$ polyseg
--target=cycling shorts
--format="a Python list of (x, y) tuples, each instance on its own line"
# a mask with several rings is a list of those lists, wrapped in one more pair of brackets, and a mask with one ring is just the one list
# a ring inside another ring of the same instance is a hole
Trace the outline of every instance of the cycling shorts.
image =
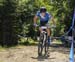
[(47, 26), (45, 27), (50, 28), (50, 26), (48, 22), (49, 21), (40, 21), (40, 27), (43, 26)]

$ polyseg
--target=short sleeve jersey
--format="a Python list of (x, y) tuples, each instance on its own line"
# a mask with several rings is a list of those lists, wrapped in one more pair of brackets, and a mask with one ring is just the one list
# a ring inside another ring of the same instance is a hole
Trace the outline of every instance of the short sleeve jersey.
[(47, 21), (48, 23), (49, 19), (51, 19), (51, 15), (47, 12), (46, 12), (45, 16), (42, 16), (39, 10), (36, 15), (37, 16), (40, 18), (40, 21)]

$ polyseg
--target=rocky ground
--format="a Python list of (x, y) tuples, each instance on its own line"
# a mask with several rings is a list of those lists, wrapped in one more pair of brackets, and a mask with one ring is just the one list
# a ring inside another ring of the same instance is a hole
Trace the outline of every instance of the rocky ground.
[(53, 44), (49, 49), (49, 55), (51, 56), (47, 57), (38, 57), (37, 52), (37, 46), (20, 46), (4, 49), (6, 50), (1, 50), (0, 53), (0, 62), (69, 62), (69, 54), (70, 48), (66, 48), (60, 45), (58, 46)]

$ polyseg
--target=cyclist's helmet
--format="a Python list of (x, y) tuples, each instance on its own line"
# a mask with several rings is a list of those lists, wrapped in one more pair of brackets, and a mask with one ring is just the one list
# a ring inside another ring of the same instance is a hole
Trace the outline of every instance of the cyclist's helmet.
[(41, 7), (40, 9), (40, 13), (45, 12), (48, 10), (44, 7)]

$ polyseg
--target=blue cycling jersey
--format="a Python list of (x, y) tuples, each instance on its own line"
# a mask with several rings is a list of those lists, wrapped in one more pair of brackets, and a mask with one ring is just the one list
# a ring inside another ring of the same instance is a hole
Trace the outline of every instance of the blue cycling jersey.
[(47, 11), (45, 15), (46, 16), (42, 16), (39, 10), (36, 15), (37, 16), (40, 18), (40, 22), (48, 22), (49, 20), (50, 18), (51, 20), (51, 16)]

